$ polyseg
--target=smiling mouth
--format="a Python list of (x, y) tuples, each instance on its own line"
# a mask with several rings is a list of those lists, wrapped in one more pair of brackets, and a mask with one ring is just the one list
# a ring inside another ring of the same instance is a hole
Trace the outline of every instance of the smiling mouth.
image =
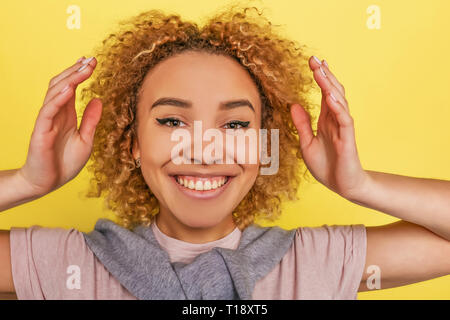
[(198, 191), (211, 191), (223, 188), (230, 181), (232, 177), (228, 176), (203, 177), (191, 176), (179, 175), (175, 175), (171, 177), (173, 177), (177, 184), (184, 188), (191, 190)]

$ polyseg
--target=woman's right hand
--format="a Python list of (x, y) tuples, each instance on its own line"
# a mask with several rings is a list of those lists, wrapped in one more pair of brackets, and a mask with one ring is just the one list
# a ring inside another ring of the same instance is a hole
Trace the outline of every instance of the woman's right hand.
[[(92, 99), (85, 108), (79, 130), (77, 126), (77, 116), (75, 106), (75, 93), (77, 86), (91, 75), (97, 63), (95, 58), (89, 59), (81, 59), (63, 72), (51, 79), (43, 105), (39, 112), (31, 138), (28, 151), (26, 162), (18, 172), (24, 179), (36, 196), (42, 196), (60, 187), (75, 177), (87, 163), (92, 150), (95, 129), (100, 119), (102, 110), (102, 101), (97, 98)], [(85, 66), (82, 70), (78, 70), (83, 66)]]

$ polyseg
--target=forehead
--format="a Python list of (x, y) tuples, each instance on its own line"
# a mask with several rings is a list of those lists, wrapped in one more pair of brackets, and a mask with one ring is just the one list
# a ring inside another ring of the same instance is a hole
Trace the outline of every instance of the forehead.
[(141, 89), (141, 94), (147, 100), (153, 101), (162, 96), (176, 97), (193, 101), (194, 104), (199, 103), (210, 103), (217, 104), (217, 102), (235, 98), (238, 99), (246, 98), (250, 100), (255, 107), (260, 108), (259, 94), (256, 86), (246, 69), (230, 57), (200, 52), (187, 52), (171, 57), (161, 62), (151, 69), (146, 76)]

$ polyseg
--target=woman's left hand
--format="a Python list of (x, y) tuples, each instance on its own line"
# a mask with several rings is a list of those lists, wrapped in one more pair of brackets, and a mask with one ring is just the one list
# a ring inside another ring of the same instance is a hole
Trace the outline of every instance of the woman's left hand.
[(317, 180), (328, 188), (346, 198), (350, 198), (356, 192), (360, 192), (368, 180), (368, 175), (361, 165), (357, 152), (353, 119), (350, 114), (344, 88), (330, 71), (326, 64), (311, 56), (309, 63), (315, 79), (322, 91), (321, 112), (318, 120), (317, 135), (313, 135), (310, 116), (299, 104), (292, 104), (291, 109), (291, 116), (299, 134), (301, 152), (306, 165), (310, 172)]

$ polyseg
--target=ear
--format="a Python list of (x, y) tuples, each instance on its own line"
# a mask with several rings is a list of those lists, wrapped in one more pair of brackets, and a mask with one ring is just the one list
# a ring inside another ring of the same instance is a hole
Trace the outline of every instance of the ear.
[(133, 158), (136, 160), (138, 158), (140, 158), (140, 149), (138, 140), (137, 135), (138, 134), (134, 134), (133, 136), (132, 151)]

